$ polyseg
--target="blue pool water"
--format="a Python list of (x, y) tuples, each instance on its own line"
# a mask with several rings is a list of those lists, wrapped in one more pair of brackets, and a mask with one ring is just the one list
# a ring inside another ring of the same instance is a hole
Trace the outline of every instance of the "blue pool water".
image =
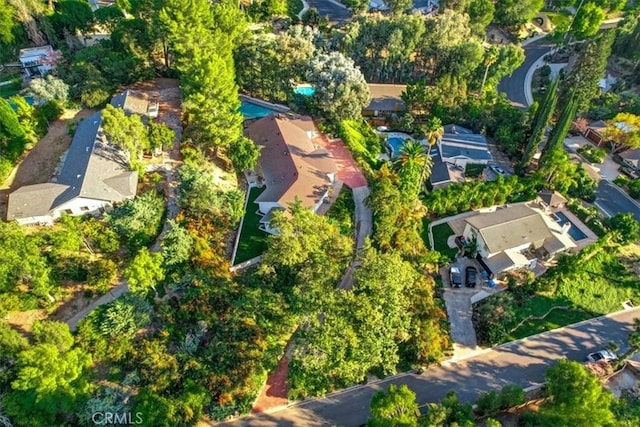
[(561, 212), (556, 212), (555, 214), (556, 220), (559, 224), (563, 225), (567, 223), (572, 224), (568, 231), (569, 234), (574, 241), (578, 241), (587, 238), (587, 235), (582, 232), (575, 224), (573, 224), (565, 214)]
[(401, 147), (405, 144), (405, 139), (400, 137), (390, 137), (386, 139), (388, 144), (391, 147), (392, 151), (392, 157), (393, 157), (397, 156), (400, 152)]
[(273, 113), (277, 111), (249, 102), (243, 101), (239, 110), (242, 115), (247, 119), (252, 119), (261, 118)]
[(315, 88), (313, 86), (305, 85), (300, 85), (302, 86), (298, 86), (294, 89), (294, 93), (297, 94), (305, 96), (313, 96), (315, 92)]

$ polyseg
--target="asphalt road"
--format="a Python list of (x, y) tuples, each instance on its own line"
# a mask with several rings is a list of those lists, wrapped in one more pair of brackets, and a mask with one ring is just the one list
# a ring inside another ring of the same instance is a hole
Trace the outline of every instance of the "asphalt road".
[(319, 13), (322, 17), (327, 16), (330, 22), (334, 23), (338, 22), (341, 23), (350, 20), (352, 15), (350, 11), (346, 7), (342, 5), (336, 0), (332, 1), (328, 0), (306, 0), (310, 7), (317, 9)]
[(556, 361), (563, 358), (582, 361), (588, 353), (600, 349), (611, 341), (617, 342), (623, 352), (628, 347), (626, 339), (632, 328), (634, 317), (640, 317), (640, 307), (620, 313), (593, 319), (571, 326), (500, 346), (472, 358), (458, 362), (428, 369), (422, 375), (404, 374), (373, 384), (344, 390), (320, 399), (310, 400), (284, 410), (267, 414), (254, 415), (225, 424), (231, 426), (255, 426), (259, 427), (284, 426), (303, 426), (307, 427), (324, 426), (362, 426), (369, 416), (369, 406), (372, 395), (378, 390), (387, 389), (390, 384), (405, 384), (415, 391), (420, 404), (439, 401), (451, 390), (455, 390), (461, 400), (468, 402), (475, 401), (479, 394), (512, 383), (525, 387), (541, 384), (544, 380), (544, 371)]
[(544, 56), (552, 49), (554, 45), (546, 41), (540, 40), (524, 47), (525, 53), (525, 60), (521, 66), (513, 72), (511, 76), (508, 76), (502, 79), (498, 86), (498, 91), (506, 94), (508, 99), (512, 101), (514, 105), (524, 108), (529, 107), (525, 94), (525, 80), (528, 71), (538, 59)]
[(596, 195), (596, 204), (607, 214), (612, 216), (618, 213), (624, 213), (629, 212), (633, 214), (636, 220), (640, 221), (640, 205), (621, 189), (613, 183), (603, 179), (598, 184)]

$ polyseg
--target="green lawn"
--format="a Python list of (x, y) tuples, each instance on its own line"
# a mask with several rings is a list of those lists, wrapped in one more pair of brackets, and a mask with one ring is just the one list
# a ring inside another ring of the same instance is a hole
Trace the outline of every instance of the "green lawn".
[(574, 272), (569, 272), (562, 276), (557, 277), (557, 287), (553, 295), (541, 295), (533, 297), (522, 306), (516, 308), (517, 318), (516, 324), (530, 315), (543, 316), (552, 306), (569, 306), (570, 310), (555, 310), (543, 320), (533, 320), (525, 323), (511, 334), (510, 339), (517, 339), (536, 333), (560, 327), (593, 317), (621, 310), (623, 301), (631, 300), (636, 304), (640, 303), (640, 281), (637, 275), (620, 260), (624, 258), (610, 251), (604, 250), (585, 262)]
[(237, 250), (234, 262), (236, 264), (243, 262), (260, 255), (266, 250), (267, 246), (266, 241), (268, 234), (262, 231), (258, 228), (261, 217), (256, 214), (258, 207), (254, 202), (257, 197), (264, 191), (264, 188), (254, 188), (250, 189), (249, 198), (241, 232)]
[(12, 79), (12, 83), (7, 85), (0, 86), (0, 98), (7, 98), (16, 95), (20, 90), (22, 86), (22, 81), (21, 77), (16, 79)]
[(326, 214), (327, 219), (328, 218), (338, 226), (341, 234), (350, 237), (354, 235), (354, 223), (353, 223), (355, 212), (355, 204), (353, 199), (353, 195), (351, 190), (345, 186), (343, 186), (337, 199), (331, 206), (329, 210)]
[[(458, 252), (458, 248), (451, 248), (447, 245), (447, 241), (450, 236), (454, 234), (454, 233), (450, 226), (446, 223), (442, 223), (433, 227), (432, 230), (434, 245), (432, 249), (442, 253), (448, 256), (453, 259)], [(428, 246), (428, 238), (424, 241)], [(426, 225), (424, 229), (427, 229)]]
[(465, 169), (465, 176), (469, 178), (476, 178), (480, 176), (482, 176), (484, 170), (486, 166), (482, 164), (475, 164), (467, 163)]

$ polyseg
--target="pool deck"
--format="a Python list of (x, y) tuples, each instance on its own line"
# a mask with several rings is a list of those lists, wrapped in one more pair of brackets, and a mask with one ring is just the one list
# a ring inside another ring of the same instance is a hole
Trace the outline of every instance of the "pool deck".
[(388, 133), (383, 133), (384, 137), (385, 135), (387, 139), (390, 138), (401, 138), (405, 140), (407, 140), (408, 139), (413, 141), (415, 139), (409, 135), (405, 133), (397, 132), (390, 132)]

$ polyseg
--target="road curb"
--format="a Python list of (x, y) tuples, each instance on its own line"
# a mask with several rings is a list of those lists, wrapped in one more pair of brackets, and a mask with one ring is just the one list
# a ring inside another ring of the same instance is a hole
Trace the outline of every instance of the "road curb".
[(300, 19), (302, 19), (302, 17), (305, 13), (310, 7), (306, 0), (301, 0), (303, 5), (303, 7), (301, 11), (299, 12), (298, 17)]
[(510, 346), (518, 344), (546, 335), (559, 332), (570, 328), (574, 328), (595, 320), (613, 317), (624, 313), (628, 313), (633, 311), (637, 311), (640, 317), (640, 307), (636, 307), (631, 309), (625, 309), (604, 315), (588, 319), (575, 323), (558, 328), (543, 332), (513, 341), (492, 347), (492, 349), (508, 348)]

